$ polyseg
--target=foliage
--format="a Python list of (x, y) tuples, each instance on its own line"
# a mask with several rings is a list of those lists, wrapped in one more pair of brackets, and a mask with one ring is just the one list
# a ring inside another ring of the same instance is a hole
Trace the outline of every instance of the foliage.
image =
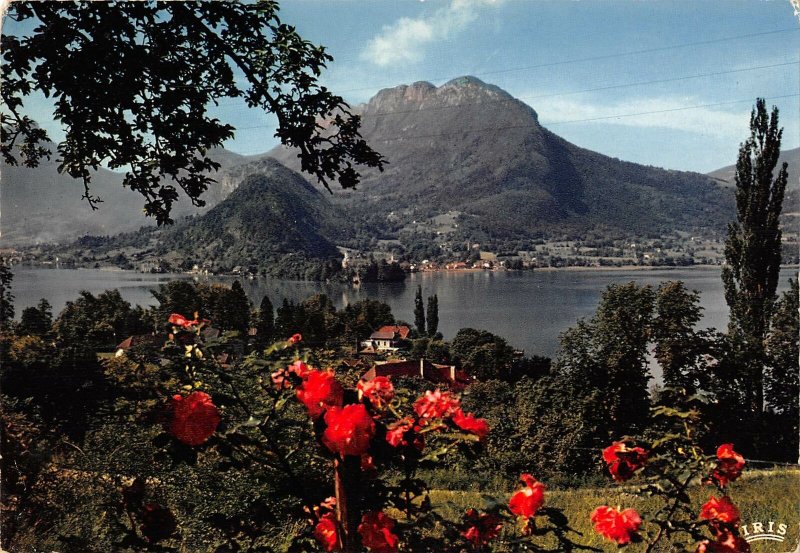
[(414, 325), (418, 336), (423, 337), (426, 335), (426, 327), (425, 310), (423, 300), (421, 285), (418, 285), (415, 297), (414, 310)]
[(699, 305), (699, 292), (687, 290), (681, 281), (674, 281), (661, 284), (656, 292), (655, 315), (652, 326), (652, 336), (655, 343), (655, 356), (661, 366), (664, 386), (676, 388), (694, 388), (696, 377), (692, 372), (702, 352), (700, 339), (694, 328), (701, 318), (702, 309)]
[(798, 443), (800, 416), (800, 387), (798, 369), (798, 359), (800, 359), (800, 331), (798, 299), (798, 281), (792, 278), (789, 289), (777, 302), (773, 313), (771, 329), (766, 341), (767, 365), (765, 377), (765, 399), (770, 408), (776, 412), (775, 430), (773, 434), (776, 438), (776, 442), (786, 439), (785, 451), (792, 452), (791, 458), (786, 460), (794, 461), (793, 454), (798, 448)]
[(7, 265), (4, 258), (0, 257), (0, 329), (5, 329), (14, 318), (14, 308), (13, 303), (14, 297), (11, 291), (11, 284), (13, 280), (13, 274)]
[(404, 281), (406, 277), (406, 273), (397, 262), (387, 263), (386, 259), (382, 259), (378, 262), (371, 258), (369, 263), (358, 268), (357, 273), (362, 282), (400, 282)]
[(264, 295), (259, 305), (256, 322), (257, 336), (260, 343), (265, 344), (273, 340), (275, 333), (275, 317), (274, 308), (268, 296)]
[(435, 337), (438, 331), (439, 316), (438, 311), (438, 297), (435, 293), (433, 296), (429, 296), (427, 302), (427, 335), (432, 338)]
[(105, 163), (111, 169), (128, 168), (122, 184), (144, 195), (146, 215), (154, 216), (160, 224), (171, 222), (170, 212), (181, 188), (196, 206), (204, 204), (200, 197), (212, 180), (207, 173), (220, 167), (206, 153), (234, 136), (234, 128), (210, 116), (207, 106), (226, 98), (242, 98), (247, 105), (274, 114), (279, 122), (275, 135), (286, 145), (297, 149), (302, 169), (326, 185), (336, 179), (346, 189), (360, 182), (354, 166), (382, 167), (382, 157), (367, 146), (358, 133), (360, 118), (351, 114), (346, 103), (317, 82), (321, 72), (332, 58), (323, 49), (303, 40), (293, 27), (279, 20), (277, 2), (263, 0), (254, 4), (222, 3), (161, 3), (149, 1), (131, 4), (17, 3), (10, 7), (10, 18), (38, 23), (30, 35), (16, 36), (5, 33), (2, 39), (3, 58), (6, 69), (2, 97), (7, 108), (2, 117), (2, 151), (7, 162), (34, 166), (50, 153), (42, 146), (48, 135), (22, 112), (23, 99), (38, 91), (55, 99), (54, 117), (66, 128), (66, 140), (58, 145), (61, 171), (84, 181), (86, 198), (92, 206), (99, 200), (90, 193), (91, 172)]
[(469, 375), (480, 380), (499, 379), (504, 379), (508, 378), (513, 357), (513, 350), (504, 339), (487, 331), (464, 328), (459, 330), (450, 345), (450, 355), (453, 362), (469, 371)]
[(80, 345), (90, 352), (113, 350), (116, 345), (129, 336), (136, 334), (144, 334), (151, 330), (151, 324), (146, 318), (141, 308), (132, 308), (129, 302), (124, 300), (117, 289), (103, 292), (97, 296), (84, 291), (76, 301), (68, 303), (59, 314), (53, 324), (53, 331), (56, 337), (56, 341), (64, 346), (73, 347)]
[(29, 307), (23, 310), (16, 331), (19, 334), (26, 334), (40, 336), (45, 336), (50, 332), (53, 320), (52, 317), (52, 307), (46, 299), (42, 298), (37, 306)]
[(722, 271), (726, 301), (730, 309), (729, 332), (740, 336), (744, 346), (742, 363), (746, 364), (748, 374), (746, 408), (755, 413), (763, 412), (763, 383), (764, 339), (769, 328), (781, 263), (781, 232), (779, 221), (787, 180), (787, 163), (783, 163), (776, 177), (774, 172), (780, 153), (782, 130), (778, 126), (778, 110), (775, 106), (768, 116), (764, 99), (757, 99), (750, 120), (750, 137), (741, 145), (737, 162), (735, 179), (736, 187), (737, 221), (729, 224), (725, 250), (726, 264)]

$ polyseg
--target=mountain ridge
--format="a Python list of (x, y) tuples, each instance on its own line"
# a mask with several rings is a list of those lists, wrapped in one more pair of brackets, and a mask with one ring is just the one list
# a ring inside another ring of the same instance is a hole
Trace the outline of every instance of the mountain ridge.
[[(384, 215), (381, 205), (392, 204), (394, 213), (406, 213), (403, 223), (435, 216), (452, 209), (462, 214), (462, 222), (491, 236), (510, 238), (562, 233), (581, 234), (597, 231), (655, 235), (677, 229), (719, 232), (723, 227), (715, 222), (733, 215), (733, 196), (706, 176), (698, 173), (666, 170), (618, 160), (572, 144), (539, 124), (537, 111), (498, 88), (473, 77), (461, 77), (438, 87), (424, 81), (381, 90), (371, 100), (352, 109), (362, 117), (362, 136), (389, 160), (384, 172), (364, 171), (360, 190), (338, 193), (333, 202), (349, 202), (358, 216)], [(294, 153), (281, 145), (268, 153), (291, 168), (300, 169)]]

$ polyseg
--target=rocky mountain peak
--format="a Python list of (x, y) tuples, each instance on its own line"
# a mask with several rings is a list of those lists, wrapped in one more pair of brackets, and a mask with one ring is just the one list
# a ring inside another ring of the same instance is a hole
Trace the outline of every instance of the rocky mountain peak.
[(382, 89), (359, 110), (363, 114), (381, 114), (401, 111), (406, 112), (416, 110), (422, 110), (439, 107), (468, 106), (480, 106), (484, 104), (497, 104), (504, 108), (507, 101), (508, 105), (521, 104), (505, 91), (496, 86), (488, 84), (473, 76), (464, 76), (453, 79), (438, 87), (426, 81), (420, 81), (407, 85), (400, 85), (392, 88)]

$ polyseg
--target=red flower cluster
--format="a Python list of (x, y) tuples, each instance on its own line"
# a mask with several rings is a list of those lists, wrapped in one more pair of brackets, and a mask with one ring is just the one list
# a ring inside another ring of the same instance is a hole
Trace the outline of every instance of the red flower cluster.
[(459, 407), (453, 415), (452, 421), (460, 428), (465, 431), (478, 436), (481, 441), (489, 434), (489, 428), (485, 419), (475, 418), (472, 413), (466, 414), (466, 416)]
[(306, 379), (309, 373), (314, 369), (302, 361), (297, 359), (293, 364), (286, 368), (282, 368), (276, 371), (271, 374), (271, 379), (274, 385), (280, 389), (288, 389), (292, 387), (292, 383), (290, 377), (292, 374), (302, 380)]
[(358, 531), (361, 536), (362, 545), (372, 552), (379, 553), (393, 553), (397, 551), (398, 541), (398, 536), (391, 532), (395, 525), (395, 520), (381, 512), (371, 512), (363, 515), (362, 520), (358, 527)]
[(543, 504), (544, 500), (545, 485), (538, 481), (529, 474), (525, 473), (520, 476), (520, 480), (525, 484), (523, 488), (515, 493), (510, 499), (508, 506), (510, 511), (517, 516), (528, 518), (533, 517)]
[(215, 432), (220, 420), (220, 415), (210, 396), (204, 392), (196, 391), (186, 397), (179, 395), (173, 396), (172, 409), (172, 419), (169, 430), (177, 439), (188, 445), (193, 446), (201, 445)]
[(296, 393), (298, 400), (302, 402), (306, 407), (311, 418), (316, 419), (320, 417), (329, 407), (342, 405), (344, 391), (342, 387), (336, 379), (332, 371), (309, 370), (306, 374), (303, 383), (297, 388)]
[(386, 439), (388, 443), (394, 447), (407, 446), (411, 443), (417, 450), (422, 451), (425, 444), (424, 435), (416, 433), (422, 428), (415, 424), (412, 417), (407, 417), (388, 426), (386, 434)]
[(591, 516), (591, 520), (594, 524), (595, 531), (606, 538), (615, 542), (620, 545), (624, 545), (630, 542), (633, 536), (635, 536), (642, 522), (640, 516), (634, 509), (627, 509), (621, 512), (609, 506), (602, 506), (595, 509)]
[(734, 451), (732, 443), (720, 445), (717, 452), (718, 463), (711, 476), (712, 480), (718, 483), (720, 487), (725, 487), (727, 483), (735, 480), (740, 476), (745, 465), (745, 460), (743, 456)]
[(624, 442), (619, 441), (604, 449), (602, 453), (603, 460), (607, 463), (609, 471), (616, 482), (623, 482), (629, 479), (634, 475), (635, 471), (642, 467), (646, 462), (649, 454), (641, 447), (628, 448)]
[(370, 403), (373, 408), (380, 410), (384, 409), (392, 400), (394, 396), (394, 388), (387, 376), (378, 376), (369, 381), (360, 380), (357, 385), (360, 399), (366, 398)]
[(740, 518), (740, 513), (738, 509), (727, 496), (723, 496), (720, 500), (713, 496), (701, 507), (700, 516), (701, 519), (708, 520), (715, 524), (723, 523), (729, 525), (738, 525)]
[(709, 527), (714, 536), (715, 541), (705, 540), (699, 544), (697, 552), (743, 553), (750, 551), (749, 544), (739, 534), (740, 511), (726, 495), (719, 499), (713, 496), (701, 507), (700, 518), (709, 521)]
[(331, 552), (340, 548), (338, 529), (335, 513), (330, 512), (321, 516), (314, 529), (313, 535), (327, 552)]
[(288, 344), (293, 345), (298, 343), (302, 341), (302, 335), (298, 333), (295, 333), (287, 340)]
[(464, 518), (466, 525), (466, 529), (460, 534), (471, 543), (476, 546), (484, 545), (499, 535), (502, 528), (502, 521), (497, 515), (491, 514), (480, 514), (475, 509), (471, 508), (465, 512)]
[(329, 450), (342, 456), (349, 455), (360, 456), (368, 450), (370, 441), (375, 432), (375, 424), (363, 404), (350, 404), (342, 408), (334, 406), (328, 409), (324, 418), (327, 427), (323, 433), (322, 440)]
[(442, 392), (438, 389), (434, 391), (427, 390), (424, 395), (415, 402), (414, 409), (420, 419), (433, 419), (449, 417), (453, 415), (460, 407), (460, 403), (458, 398), (453, 396), (449, 391)]

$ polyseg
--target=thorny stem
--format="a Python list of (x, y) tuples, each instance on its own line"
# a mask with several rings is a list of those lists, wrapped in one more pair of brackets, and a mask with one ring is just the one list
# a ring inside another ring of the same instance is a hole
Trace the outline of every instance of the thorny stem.
[[(680, 502), (679, 497), (686, 489), (691, 481), (696, 475), (698, 471), (692, 471), (681, 485), (677, 492), (673, 498), (673, 502), (669, 509), (666, 519), (666, 522), (670, 522)], [(651, 553), (656, 545), (664, 536), (664, 532), (666, 525), (660, 525), (659, 530), (653, 541), (649, 543), (645, 553)]]
[[(293, 470), (293, 469), (276, 444), (266, 452), (273, 454), (278, 462), (281, 468), (290, 478), (294, 482), (298, 485), (303, 500), (309, 508), (313, 507), (315, 503), (311, 498), (303, 479), (299, 478)], [(242, 398), (234, 383), (232, 381), (227, 384), (231, 390), (236, 401), (249, 417), (253, 417), (253, 413), (249, 406)], [(264, 426), (258, 425), (257, 427), (262, 435), (268, 440), (271, 438)], [(216, 365), (209, 366), (218, 375), (223, 373), (222, 368)]]

